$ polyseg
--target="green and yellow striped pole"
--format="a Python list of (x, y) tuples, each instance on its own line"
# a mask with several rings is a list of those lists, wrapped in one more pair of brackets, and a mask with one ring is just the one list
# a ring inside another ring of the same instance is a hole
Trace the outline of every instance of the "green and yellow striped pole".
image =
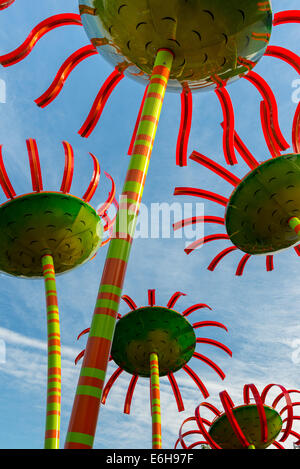
[(160, 392), (159, 369), (158, 355), (155, 353), (150, 354), (150, 371), (151, 393), (151, 404), (152, 426), (152, 449), (162, 449), (161, 423), (161, 413)]
[(45, 449), (59, 449), (60, 422), (61, 400), (61, 356), (60, 333), (60, 327), (55, 275), (53, 260), (52, 256), (48, 254), (42, 257), (42, 266), (45, 288), (47, 311), (48, 354), (48, 374), (47, 397), (46, 423), (45, 436)]
[(124, 186), (117, 218), (114, 236), (110, 243), (99, 290), (76, 393), (66, 440), (65, 449), (87, 449), (92, 448), (95, 434), (103, 387), (111, 348), (121, 295), (136, 224), (155, 136), (167, 85), (173, 61), (173, 52), (164, 49), (158, 51), (140, 119), (134, 146)]

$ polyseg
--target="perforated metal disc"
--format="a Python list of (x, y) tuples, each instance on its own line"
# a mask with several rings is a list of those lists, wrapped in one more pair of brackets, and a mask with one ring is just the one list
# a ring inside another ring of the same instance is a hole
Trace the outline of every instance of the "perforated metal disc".
[(181, 369), (191, 358), (194, 352), (196, 344), (196, 338), (194, 330), (190, 323), (180, 314), (173, 310), (167, 308), (154, 306), (156, 307), (143, 307), (129, 313), (121, 318), (117, 323), (113, 342), (111, 354), (115, 362), (122, 368), (129, 373), (145, 377), (150, 377), (150, 353), (157, 353), (159, 361), (160, 377)]
[[(249, 444), (254, 445), (256, 449), (265, 449), (271, 445), (276, 439), (282, 428), (283, 421), (277, 411), (270, 407), (264, 406), (267, 420), (268, 434), (267, 442), (262, 442), (262, 436), (260, 420), (257, 405), (245, 405), (233, 408), (233, 413), (239, 425)], [(227, 415), (224, 413), (215, 420), (209, 430), (209, 434), (218, 445), (223, 449), (245, 449), (238, 439), (228, 419)]]
[(193, 90), (216, 86), (222, 79), (227, 82), (238, 78), (253, 68), (263, 55), (269, 42), (272, 26), (271, 2), (256, 2), (252, 0), (106, 0), (79, 0), (82, 21), (88, 36), (101, 55), (114, 65), (125, 69), (125, 73), (135, 79), (145, 81), (151, 73), (157, 51), (162, 48), (171, 49), (175, 55), (168, 89), (182, 90), (182, 84), (187, 85)]
[(233, 244), (243, 251), (250, 254), (267, 254), (285, 249), (299, 242), (298, 236), (288, 225), (289, 219), (294, 216), (300, 217), (300, 155), (284, 155), (267, 161), (255, 169), (245, 177), (232, 194), (226, 212), (226, 226), (227, 232)]
[(49, 253), (53, 256), (56, 274), (62, 273), (72, 269), (88, 260), (97, 250), (101, 242), (102, 234), (102, 226), (101, 219), (93, 208), (82, 200), (76, 197), (59, 193), (42, 192), (24, 195), (8, 202), (0, 206), (0, 270), (15, 276), (32, 277), (42, 277), (41, 255)]

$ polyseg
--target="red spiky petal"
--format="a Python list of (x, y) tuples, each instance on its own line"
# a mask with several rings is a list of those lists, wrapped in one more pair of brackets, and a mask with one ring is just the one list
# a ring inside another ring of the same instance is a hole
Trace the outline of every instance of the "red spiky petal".
[(114, 89), (120, 81), (124, 78), (124, 74), (116, 67), (112, 73), (107, 79), (101, 88), (95, 100), (88, 116), (78, 133), (84, 138), (88, 138), (96, 126), (100, 118), (109, 97)]
[(178, 409), (179, 413), (180, 412), (184, 411), (184, 407), (182, 397), (177, 383), (173, 373), (171, 373), (167, 375), (172, 388), (174, 396), (175, 397)]
[(58, 27), (69, 25), (78, 25), (82, 26), (81, 17), (77, 14), (61, 14), (52, 16), (41, 22), (31, 31), (29, 35), (23, 43), (23, 44), (13, 51), (7, 54), (0, 56), (0, 63), (5, 67), (13, 65), (24, 59), (27, 55), (28, 56), (38, 41), (47, 33)]
[(187, 152), (190, 133), (191, 129), (192, 119), (193, 101), (192, 94), (188, 87), (183, 88), (181, 95), (181, 119), (180, 126), (177, 143), (176, 154), (176, 164), (181, 167), (187, 166)]
[(215, 91), (218, 97), (222, 107), (224, 121), (223, 134), (223, 147), (225, 159), (228, 165), (232, 165), (237, 164), (237, 161), (235, 153), (234, 144), (235, 121), (233, 105), (229, 94), (225, 87), (221, 88), (217, 88)]
[(127, 392), (124, 407), (124, 413), (129, 415), (130, 414), (131, 406), (132, 399), (135, 388), (139, 377), (137, 376), (139, 375), (133, 375), (131, 379)]
[(91, 153), (89, 153), (93, 160), (94, 166), (94, 168), (93, 175), (87, 190), (83, 196), (82, 198), (87, 202), (91, 200), (94, 195), (99, 183), (100, 177), (100, 171), (101, 173), (100, 165), (96, 156)]
[(190, 159), (206, 167), (218, 175), (231, 184), (235, 187), (242, 181), (232, 173), (225, 168), (209, 158), (195, 151), (191, 154)]
[(55, 100), (62, 90), (65, 83), (68, 77), (75, 68), (84, 60), (93, 55), (98, 54), (97, 49), (92, 45), (88, 45), (81, 48), (72, 54), (62, 65), (58, 71), (53, 81), (49, 87), (40, 97), (35, 100), (35, 102), (39, 107), (43, 108), (49, 105), (53, 101)]
[(11, 183), (6, 171), (5, 166), (3, 160), (2, 149), (2, 145), (0, 145), (0, 184), (6, 197), (9, 199), (13, 199), (16, 195), (16, 194)]
[(39, 156), (36, 140), (32, 139), (27, 139), (26, 142), (28, 153), (29, 158), (31, 175), (33, 191), (40, 192), (43, 190), (43, 187), (41, 171)]
[(64, 193), (69, 193), (70, 191), (73, 177), (74, 169), (74, 154), (72, 146), (67, 142), (63, 140), (63, 144), (65, 152), (65, 162), (64, 173), (62, 182), (60, 190)]

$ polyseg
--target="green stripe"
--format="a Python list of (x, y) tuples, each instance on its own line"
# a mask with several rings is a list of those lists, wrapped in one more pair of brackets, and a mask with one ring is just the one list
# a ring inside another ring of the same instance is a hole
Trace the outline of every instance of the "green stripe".
[(106, 308), (110, 309), (117, 310), (118, 308), (119, 303), (116, 302), (112, 300), (106, 299), (98, 299), (96, 303), (96, 308)]
[(104, 338), (111, 341), (114, 330), (115, 324), (115, 320), (113, 317), (106, 315), (98, 315), (96, 314), (93, 319), (93, 320), (90, 332), (89, 337), (93, 337)]
[(84, 385), (79, 385), (76, 392), (77, 395), (86, 395), (98, 398), (99, 400), (101, 397), (102, 393), (102, 389), (97, 388), (92, 386)]
[(113, 258), (120, 259), (126, 262), (128, 262), (129, 255), (131, 246), (131, 243), (124, 239), (117, 239), (109, 251), (108, 256), (108, 258)]
[(70, 432), (67, 434), (66, 441), (67, 442), (80, 443), (91, 447), (93, 446), (94, 436), (76, 432)]
[(99, 289), (99, 292), (105, 292), (116, 294), (116, 295), (121, 296), (122, 292), (122, 290), (118, 287), (111, 285), (101, 285)]
[(102, 370), (97, 369), (89, 367), (83, 367), (81, 371), (80, 376), (85, 376), (99, 379), (104, 381), (105, 379), (105, 372)]
[(137, 194), (137, 195), (143, 192), (143, 186), (139, 183), (135, 181), (127, 181), (125, 185), (124, 186), (123, 192), (133, 192)]

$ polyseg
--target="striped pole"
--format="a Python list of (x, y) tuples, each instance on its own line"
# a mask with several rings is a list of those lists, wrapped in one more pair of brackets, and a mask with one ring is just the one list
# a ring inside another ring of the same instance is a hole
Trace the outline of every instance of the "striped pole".
[(289, 221), (289, 225), (295, 232), (299, 237), (300, 239), (300, 219), (296, 217), (292, 217)]
[(61, 400), (61, 359), (60, 330), (59, 315), (57, 297), (55, 275), (53, 260), (52, 256), (48, 254), (42, 257), (42, 265), (45, 288), (47, 311), (48, 352), (48, 375), (47, 398), (45, 440), (44, 449), (59, 449), (60, 420)]
[(173, 53), (168, 50), (160, 50), (157, 54), (147, 94), (141, 115), (134, 146), (121, 198), (114, 236), (110, 243), (105, 264), (95, 308), (74, 402), (66, 440), (65, 449), (87, 449), (92, 448), (95, 434), (103, 387), (110, 353), (123, 285), (142, 196), (152, 150), (165, 93), (173, 60)]
[(152, 449), (162, 449), (161, 423), (161, 413), (160, 394), (159, 367), (158, 356), (155, 352), (150, 355), (150, 369), (151, 391), (151, 404), (152, 426)]

